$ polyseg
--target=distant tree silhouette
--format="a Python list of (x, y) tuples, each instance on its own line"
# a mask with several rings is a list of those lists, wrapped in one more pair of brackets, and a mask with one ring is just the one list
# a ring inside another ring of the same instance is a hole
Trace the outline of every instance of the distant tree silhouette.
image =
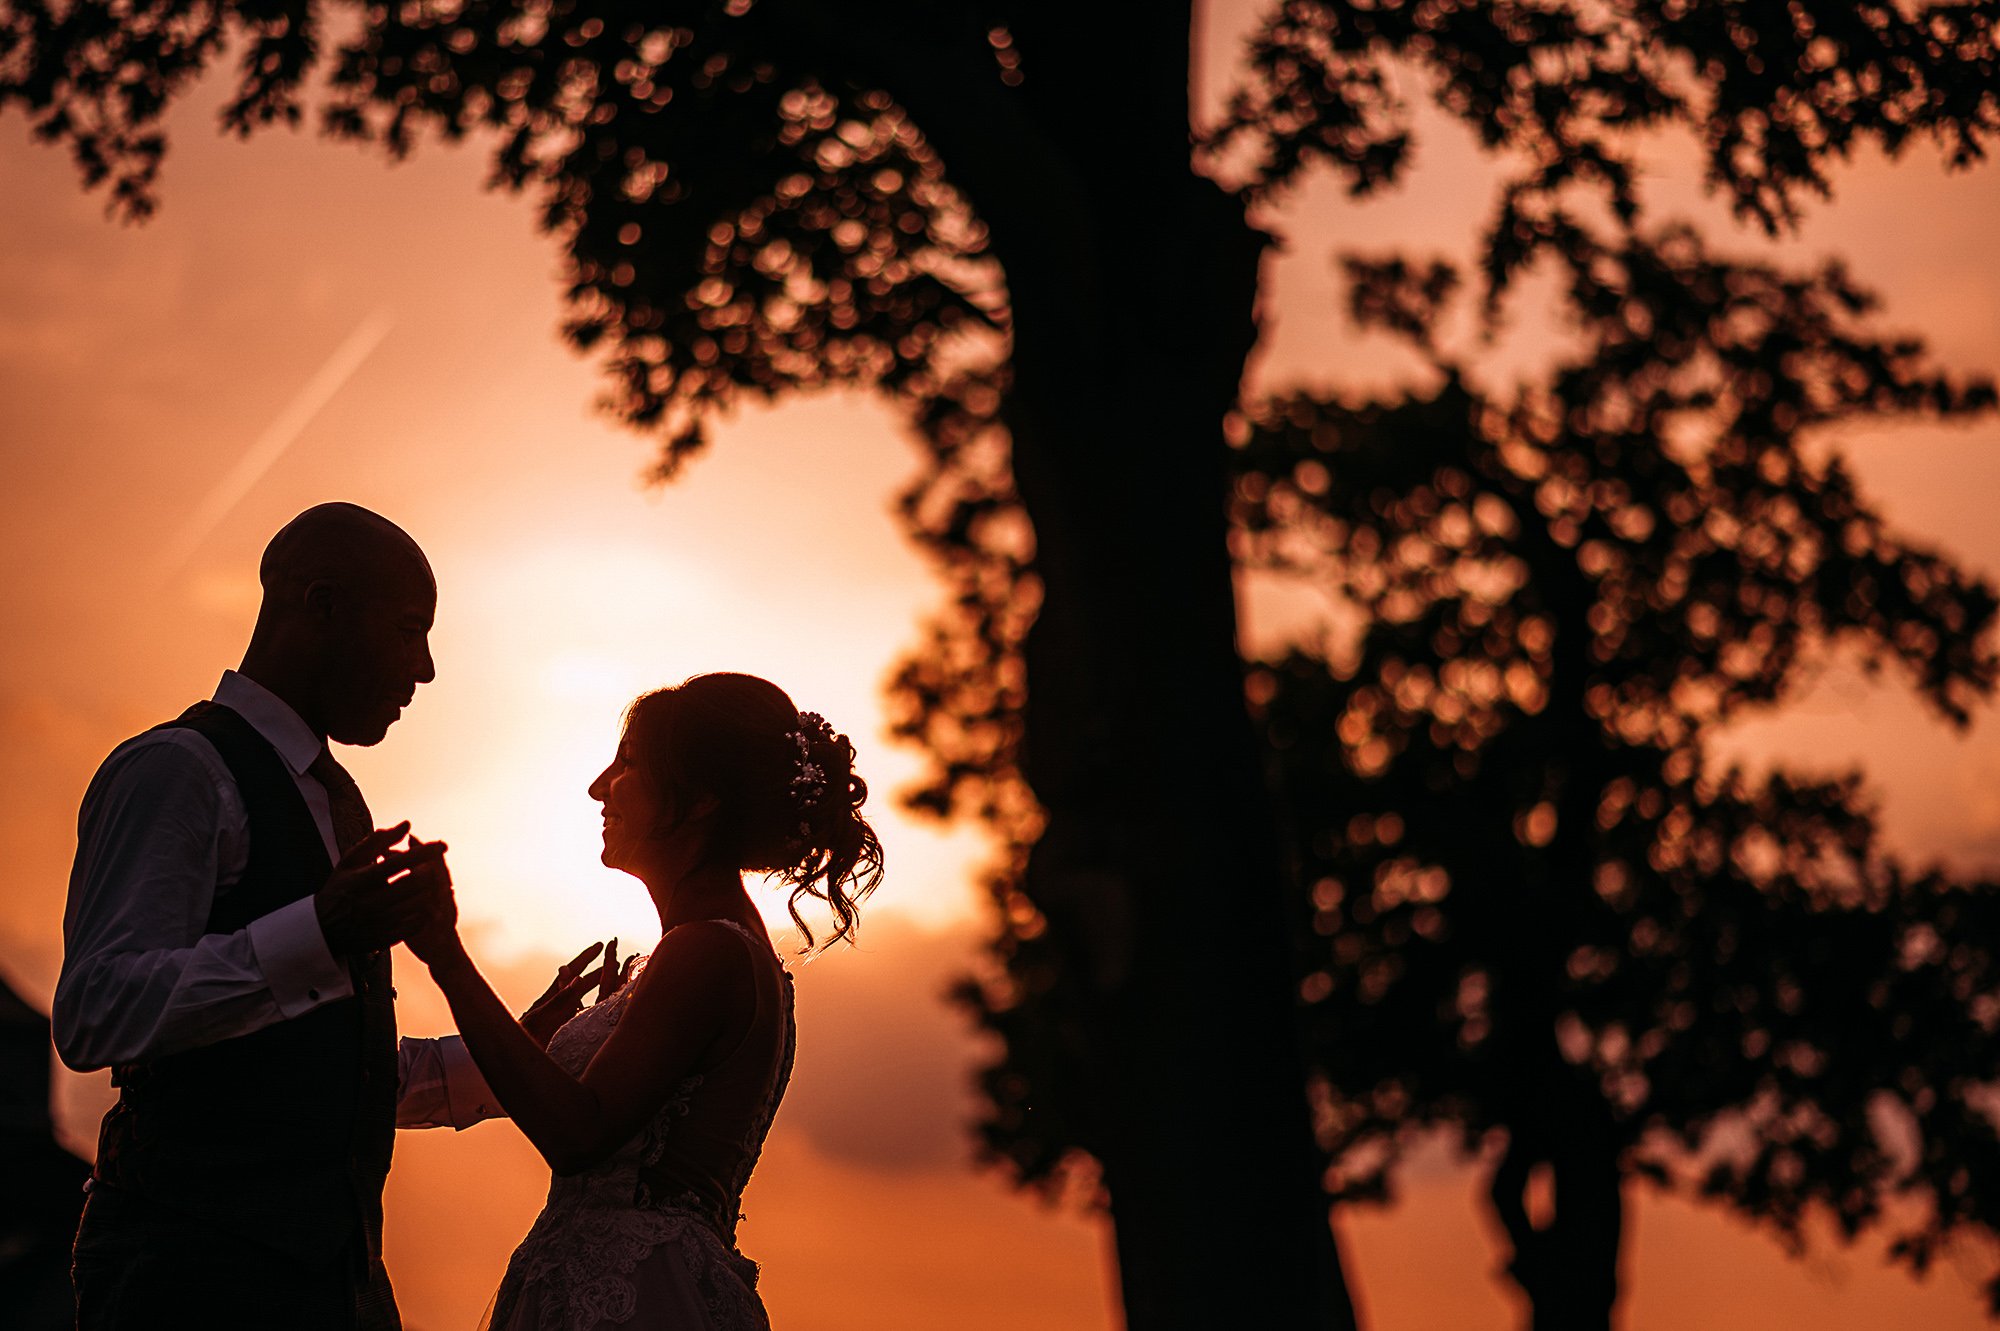
[[(1859, 776), (1750, 775), (1716, 762), (1710, 740), (1721, 724), (1779, 704), (1834, 653), (1900, 667), (1941, 717), (1958, 724), (1995, 681), (1993, 589), (1940, 555), (1898, 537), (1863, 498), (1821, 432), (1862, 417), (1963, 416), (1992, 406), (1990, 386), (1956, 383), (1923, 366), (1919, 345), (1870, 330), (1869, 301), (1835, 265), (1804, 275), (1712, 257), (1691, 230), (1671, 228), (1606, 244), (1577, 228), (1554, 239), (1580, 344), (1541, 383), (1481, 392), (1431, 337), (1454, 279), (1450, 268), (1350, 261), (1355, 315), (1428, 347), (1439, 387), (1359, 408), (1300, 394), (1261, 404), (1245, 428), (1237, 511), (1244, 563), (1311, 578), (1363, 613), (1358, 643), (1332, 660), (1305, 649), (1250, 674), (1309, 907), (1297, 916), (1330, 1190), (1337, 1198), (1382, 1196), (1401, 1147), (1423, 1129), (1456, 1128), (1469, 1151), (1496, 1136), (1490, 1197), (1514, 1248), (1511, 1269), (1543, 1328), (1609, 1327), (1626, 1175), (1724, 1203), (1797, 1243), (1808, 1208), (1819, 1207), (1848, 1234), (1879, 1227), (1918, 1271), (1955, 1232), (2000, 1229), (2000, 1152), (1989, 1081), (2000, 1055), (2000, 973), (1990, 946), (2000, 904), (1991, 884), (1909, 872), (1881, 850)], [(1525, 1195), (1537, 1169), (1552, 1184), (1553, 1213), (1531, 1220)]]
[(1621, 217), (1637, 217), (1627, 132), (1669, 123), (1695, 130), (1718, 183), (1746, 214), (1780, 226), (1851, 147), (1929, 133), (1969, 161), (1997, 124), (1991, 8), (1807, 3), (1279, 3), (1258, 32), (1251, 77), (1223, 122), (1190, 144), (1189, 4), (943, 3), (937, 0), (502, 1), (312, 7), (303, 0), (0, 1), (0, 106), (20, 104), (130, 216), (151, 207), (163, 106), (227, 48), (241, 61), (224, 125), (237, 132), (301, 118), (304, 81), (328, 44), (327, 126), (403, 153), (423, 135), (495, 137), (495, 184), (534, 192), (569, 262), (569, 334), (604, 358), (623, 417), (664, 437), (663, 476), (702, 443), (704, 422), (737, 401), (832, 384), (871, 386), (905, 405), (934, 447), (935, 471), (910, 496), (912, 528), (941, 558), (960, 598), (937, 620), (937, 646), (904, 675), (905, 726), (941, 759), (934, 808), (990, 807), (1014, 848), (999, 877), (998, 973), (979, 1001), (1007, 1042), (990, 1141), (1031, 1180), (1092, 1157), (1115, 1223), (1127, 1318), (1132, 1327), (1229, 1324), (1253, 1287), (1268, 1325), (1348, 1325), (1352, 1318), (1326, 1218), (1287, 939), (1291, 904), (1258, 739), (1243, 696), (1226, 508), (1234, 459), (1223, 434), (1252, 345), (1262, 234), (1245, 211), (1312, 168), (1336, 171), (1357, 191), (1393, 186), (1409, 157), (1407, 87), (1430, 96), (1512, 165), (1487, 251), (1496, 286), (1545, 243), (1537, 230), (1576, 188), (1604, 190)]

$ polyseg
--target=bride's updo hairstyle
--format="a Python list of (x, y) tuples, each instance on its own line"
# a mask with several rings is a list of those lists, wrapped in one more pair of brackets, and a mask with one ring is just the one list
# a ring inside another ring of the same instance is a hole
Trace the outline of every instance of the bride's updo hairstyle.
[(851, 936), (859, 926), (859, 903), (879, 884), (884, 870), (878, 837), (860, 812), (868, 786), (853, 770), (854, 747), (815, 713), (800, 713), (785, 692), (762, 678), (736, 673), (710, 673), (638, 697), (627, 711), (625, 730), (632, 759), (675, 807), (688, 808), (707, 795), (719, 805), (711, 817), (713, 851), (743, 870), (775, 873), (791, 890), (787, 908), (811, 951), (816, 940), (799, 909), (800, 897), (809, 896), (828, 904), (836, 927), (821, 947)]

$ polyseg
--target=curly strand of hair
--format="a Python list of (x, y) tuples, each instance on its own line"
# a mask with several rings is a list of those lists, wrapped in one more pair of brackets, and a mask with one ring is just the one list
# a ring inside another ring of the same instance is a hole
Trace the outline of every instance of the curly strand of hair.
[[(853, 769), (855, 753), (850, 740), (826, 727), (809, 736), (809, 760), (825, 774), (824, 792), (804, 814), (809, 833), (800, 861), (781, 876), (793, 888), (787, 903), (789, 915), (805, 940), (804, 952), (821, 951), (842, 939), (851, 939), (859, 928), (859, 905), (883, 880), (883, 852), (877, 835), (859, 811), (869, 791), (866, 783)], [(823, 942), (818, 942), (798, 906), (804, 895), (824, 903), (834, 915), (834, 930)]]

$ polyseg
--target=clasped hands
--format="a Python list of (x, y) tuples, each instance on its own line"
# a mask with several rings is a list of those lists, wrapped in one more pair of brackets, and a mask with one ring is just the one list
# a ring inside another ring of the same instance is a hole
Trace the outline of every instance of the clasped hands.
[[(443, 841), (424, 841), (409, 835), (409, 822), (370, 833), (346, 852), (314, 899), (317, 915), (329, 950), (338, 958), (378, 950), (402, 942), (431, 969), (469, 961), (457, 932), (457, 909)], [(632, 965), (619, 966), (615, 941), (591, 945), (559, 969), (551, 984), (520, 1019), (522, 1026), (544, 1048), (557, 1029), (578, 1012), (590, 987), (599, 987), (598, 1002), (610, 996), (630, 978)], [(601, 949), (605, 953), (601, 966), (585, 970)], [(395, 849), (408, 836), (407, 847)]]
[(455, 939), (456, 906), (442, 841), (425, 842), (409, 835), (407, 848), (394, 848), (410, 833), (408, 820), (370, 833), (345, 851), (315, 898), (316, 914), (329, 951), (340, 958), (386, 949), (398, 942), (413, 942), (418, 936), (442, 945), (444, 937)]

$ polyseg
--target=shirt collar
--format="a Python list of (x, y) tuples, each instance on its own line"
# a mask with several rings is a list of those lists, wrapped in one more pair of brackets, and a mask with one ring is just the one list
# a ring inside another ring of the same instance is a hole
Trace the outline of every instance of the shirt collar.
[(295, 775), (306, 772), (326, 747), (323, 741), (291, 707), (276, 695), (252, 679), (234, 670), (226, 670), (223, 675), (212, 700), (238, 713), (275, 749)]

